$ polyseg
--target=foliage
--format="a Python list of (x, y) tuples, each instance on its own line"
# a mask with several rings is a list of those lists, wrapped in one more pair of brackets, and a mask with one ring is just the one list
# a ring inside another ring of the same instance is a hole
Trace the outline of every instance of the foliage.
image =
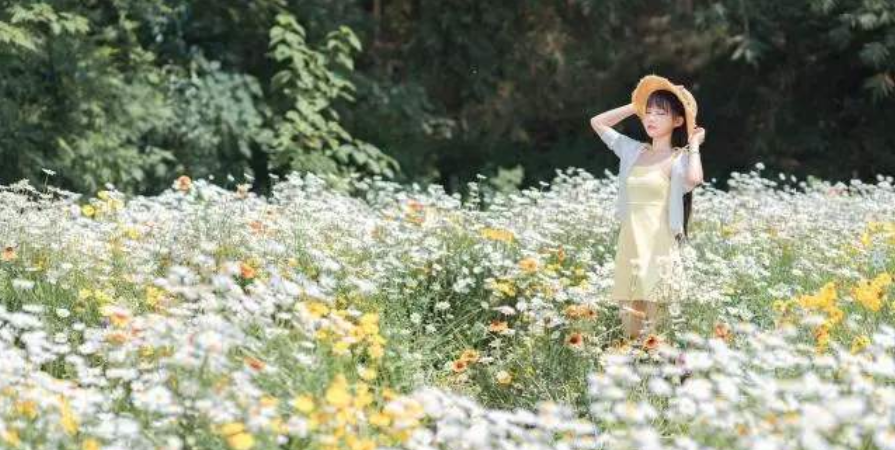
[[(272, 180), (296, 169), (344, 180), (360, 174), (375, 174), (405, 182), (436, 183), (465, 194), (477, 176), (504, 177), (500, 189), (534, 186), (570, 165), (598, 173), (617, 164), (589, 127), (588, 117), (626, 102), (637, 78), (648, 72), (661, 73), (689, 86), (701, 104), (699, 120), (709, 131), (703, 160), (708, 175), (720, 179), (759, 160), (803, 178), (813, 175), (829, 179), (866, 179), (895, 169), (892, 130), (895, 95), (895, 22), (892, 2), (873, 0), (650, 2), (579, 0), (563, 2), (517, 1), (444, 3), (430, 0), (356, 1), (266, 0), (233, 3), (204, 0), (133, 0), (99, 1), (29, 0), (0, 3), (0, 180), (44, 180), (43, 168), (55, 171), (58, 185), (93, 192), (108, 182), (127, 192), (157, 193), (179, 175), (211, 176), (225, 184), (248, 178), (258, 192), (267, 192)], [(637, 134), (639, 126), (633, 118), (619, 126), (627, 134)]]

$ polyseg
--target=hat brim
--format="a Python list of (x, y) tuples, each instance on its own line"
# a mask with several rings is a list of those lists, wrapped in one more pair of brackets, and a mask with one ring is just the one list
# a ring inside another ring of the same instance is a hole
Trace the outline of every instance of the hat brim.
[(635, 108), (636, 113), (642, 120), (646, 111), (646, 104), (650, 94), (657, 90), (667, 90), (671, 92), (680, 100), (684, 107), (687, 126), (687, 131), (688, 139), (694, 134), (696, 126), (697, 105), (695, 99), (689, 91), (681, 85), (676, 85), (666, 78), (654, 74), (650, 74), (643, 77), (632, 92), (631, 97), (631, 101)]

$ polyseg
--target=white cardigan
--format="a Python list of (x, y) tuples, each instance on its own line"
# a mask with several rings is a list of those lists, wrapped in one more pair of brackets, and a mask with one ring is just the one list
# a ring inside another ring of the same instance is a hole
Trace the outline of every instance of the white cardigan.
[[(632, 167), (647, 144), (633, 139), (607, 126), (599, 136), (620, 159), (618, 181), (618, 193), (615, 206), (615, 217), (619, 220), (623, 219), (627, 202), (626, 181)], [(683, 232), (683, 195), (691, 191), (695, 186), (688, 189), (684, 182), (690, 156), (685, 152), (681, 152), (672, 165), (668, 204), (669, 212), (669, 224), (674, 238)]]

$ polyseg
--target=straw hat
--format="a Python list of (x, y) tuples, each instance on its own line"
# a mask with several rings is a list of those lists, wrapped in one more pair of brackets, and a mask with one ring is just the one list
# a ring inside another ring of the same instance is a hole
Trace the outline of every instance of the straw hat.
[(697, 104), (692, 94), (682, 85), (675, 85), (669, 80), (663, 77), (653, 74), (643, 76), (631, 94), (631, 101), (635, 108), (636, 113), (641, 119), (645, 116), (647, 100), (652, 92), (659, 90), (667, 90), (675, 94), (684, 106), (687, 125), (687, 133), (688, 139), (692, 136), (696, 127)]

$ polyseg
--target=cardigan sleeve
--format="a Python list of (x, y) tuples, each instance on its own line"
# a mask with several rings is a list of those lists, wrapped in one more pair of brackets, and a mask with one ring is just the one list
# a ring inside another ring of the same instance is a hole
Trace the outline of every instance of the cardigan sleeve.
[(682, 189), (682, 195), (691, 192), (696, 186), (687, 186), (686, 179), (686, 172), (689, 165), (689, 155), (685, 151), (679, 159)]
[(644, 144), (623, 134), (610, 127), (605, 127), (602, 132), (598, 133), (603, 142), (621, 159), (626, 159), (635, 153)]

